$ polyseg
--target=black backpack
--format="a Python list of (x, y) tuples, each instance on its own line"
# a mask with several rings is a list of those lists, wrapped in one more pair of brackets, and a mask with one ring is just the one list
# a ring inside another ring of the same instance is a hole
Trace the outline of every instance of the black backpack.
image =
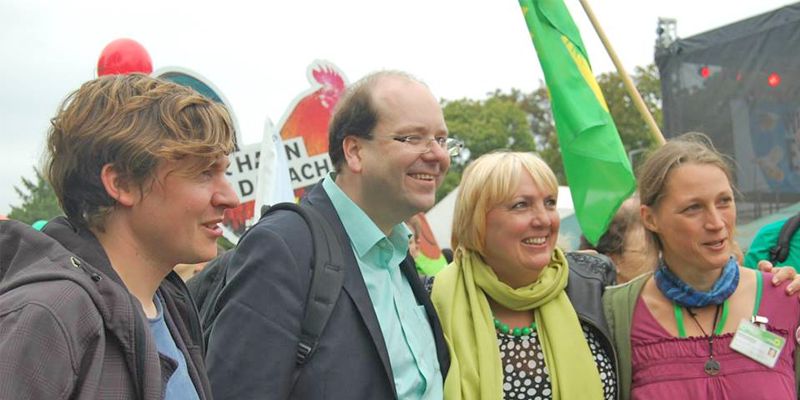
[[(260, 220), (276, 210), (286, 210), (295, 212), (301, 216), (311, 231), (313, 251), (313, 271), (302, 322), (296, 357), (297, 364), (301, 366), (306, 363), (318, 347), (320, 337), (330, 316), (341, 291), (344, 275), (344, 257), (339, 239), (330, 225), (320, 213), (311, 207), (287, 202), (262, 208)], [(211, 328), (220, 310), (218, 300), (226, 285), (226, 278), (228, 266), (236, 250), (235, 248), (211, 261), (202, 271), (186, 283), (197, 305), (202, 325), (204, 329), (203, 338), (207, 346)]]
[(800, 212), (794, 216), (786, 220), (786, 221), (781, 228), (776, 245), (769, 250), (770, 260), (774, 265), (785, 261), (788, 257), (790, 249), (790, 241), (800, 226)]

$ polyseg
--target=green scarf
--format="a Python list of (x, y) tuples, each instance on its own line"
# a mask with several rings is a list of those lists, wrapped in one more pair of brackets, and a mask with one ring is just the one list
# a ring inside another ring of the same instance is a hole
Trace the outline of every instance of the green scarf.
[(576, 313), (564, 291), (567, 284), (569, 270), (563, 252), (556, 247), (549, 265), (542, 270), (537, 281), (525, 287), (514, 289), (499, 281), (494, 272), (477, 253), (458, 247), (453, 263), (440, 272), (434, 281), (432, 299), (441, 321), (451, 357), (451, 365), (444, 384), (444, 398), (448, 400), (465, 399), (503, 399), (503, 375), (498, 344), (487, 295), (504, 306), (514, 310), (533, 310), (552, 386), (552, 399), (557, 400), (586, 399), (590, 400), (603, 399), (603, 388), (594, 359), (584, 336)]

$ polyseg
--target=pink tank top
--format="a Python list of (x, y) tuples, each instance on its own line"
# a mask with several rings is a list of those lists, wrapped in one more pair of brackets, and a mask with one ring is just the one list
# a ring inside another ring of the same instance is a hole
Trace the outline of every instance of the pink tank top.
[(664, 399), (669, 400), (680, 399), (707, 400), (726, 399), (796, 399), (794, 356), (796, 342), (795, 335), (800, 317), (800, 303), (796, 296), (787, 296), (785, 292), (786, 283), (778, 287), (771, 285), (771, 274), (763, 274), (762, 293), (758, 315), (768, 317), (767, 329), (788, 339), (774, 368), (769, 368), (731, 349), (730, 346), (734, 333), (727, 333), (714, 338), (714, 358), (720, 363), (720, 373), (714, 377), (705, 373), (704, 367), (709, 355), (708, 339), (704, 337), (677, 338), (670, 335), (655, 319), (640, 296), (634, 310), (631, 334), (632, 356), (632, 386), (631, 399), (652, 400)]

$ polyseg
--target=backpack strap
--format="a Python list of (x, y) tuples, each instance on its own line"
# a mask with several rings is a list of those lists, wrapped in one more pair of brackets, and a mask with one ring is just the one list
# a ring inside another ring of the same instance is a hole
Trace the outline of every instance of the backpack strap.
[(326, 219), (314, 208), (287, 202), (277, 204), (271, 207), (268, 212), (276, 210), (289, 210), (298, 213), (306, 222), (311, 232), (313, 252), (313, 268), (311, 281), (304, 312), (296, 357), (297, 365), (302, 366), (307, 362), (318, 348), (320, 338), (331, 315), (342, 288), (344, 277), (344, 253), (339, 239)]
[[(340, 239), (326, 219), (315, 208), (290, 202), (286, 202), (262, 207), (260, 220), (278, 210), (292, 211), (300, 215), (309, 228), (312, 236), (313, 260), (312, 258), (313, 269), (303, 317), (296, 356), (297, 367), (292, 376), (292, 389), (295, 386), (302, 366), (310, 359), (319, 346), (320, 338), (331, 315), (342, 288), (344, 277), (344, 252)], [(212, 325), (219, 311), (218, 300), (222, 291), (227, 285), (226, 278), (228, 266), (235, 252), (235, 248), (215, 260), (214, 264), (205, 270), (205, 274), (196, 276), (191, 280), (197, 280), (193, 293), (204, 292), (199, 307), (204, 330), (204, 340), (207, 344)], [(240, 239), (247, 235), (248, 229)]]
[[(234, 256), (237, 247), (234, 247), (223, 254), (209, 261), (203, 270), (188, 281), (187, 286), (194, 299), (200, 318), (203, 329), (203, 336), (205, 347), (207, 348), (213, 324), (220, 311), (221, 306), (219, 299), (223, 291), (227, 286), (227, 272), (231, 261)], [(263, 205), (260, 210), (260, 217), (259, 221), (265, 217), (270, 213), (272, 207), (268, 205)], [(247, 229), (238, 240), (243, 239), (251, 230)]]
[(790, 241), (800, 225), (800, 212), (786, 221), (781, 228), (776, 245), (769, 250), (770, 260), (773, 264), (782, 263), (788, 258), (790, 247)]
[(318, 211), (308, 206), (306, 209), (313, 218), (308, 221), (312, 232), (314, 251), (314, 268), (301, 327), (301, 334), (297, 354), (297, 364), (304, 365), (318, 347), (320, 338), (330, 317), (342, 289), (344, 277), (344, 255), (340, 241), (330, 225)]

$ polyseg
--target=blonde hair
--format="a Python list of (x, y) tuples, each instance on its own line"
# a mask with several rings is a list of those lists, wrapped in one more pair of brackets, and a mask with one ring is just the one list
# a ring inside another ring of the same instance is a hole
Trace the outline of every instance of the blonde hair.
[(502, 203), (512, 199), (520, 181), (520, 174), (528, 172), (535, 182), (542, 190), (558, 195), (558, 181), (550, 167), (538, 157), (531, 153), (501, 151), (483, 155), (471, 163), (466, 169), (462, 177), (455, 205), (452, 234), (452, 248), (456, 249), (460, 246), (483, 254), (485, 242), (486, 216), (491, 209)]

